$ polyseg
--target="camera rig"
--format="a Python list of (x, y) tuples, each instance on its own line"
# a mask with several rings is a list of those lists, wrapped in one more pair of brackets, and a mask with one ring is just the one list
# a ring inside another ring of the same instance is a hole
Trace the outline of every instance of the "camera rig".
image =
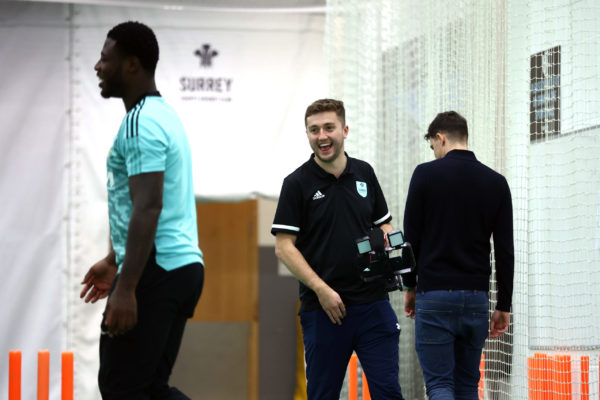
[[(402, 290), (402, 282), (401, 275), (411, 272), (415, 268), (416, 263), (411, 244), (405, 241), (403, 235), (402, 231), (398, 230), (387, 233), (389, 243), (389, 247), (385, 247), (384, 232), (378, 228), (374, 228), (369, 231), (368, 235), (356, 240), (358, 250), (359, 264), (359, 270), (361, 278), (364, 282), (372, 282), (378, 280), (384, 280), (386, 285), (386, 291)], [(399, 255), (392, 256), (390, 253), (399, 251)]]

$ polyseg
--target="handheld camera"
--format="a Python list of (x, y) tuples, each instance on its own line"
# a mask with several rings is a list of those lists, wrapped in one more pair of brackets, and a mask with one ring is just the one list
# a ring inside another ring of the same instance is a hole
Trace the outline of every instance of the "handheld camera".
[[(401, 275), (412, 271), (416, 265), (414, 254), (410, 243), (404, 241), (403, 233), (399, 230), (393, 231), (388, 233), (389, 247), (385, 247), (384, 234), (382, 230), (378, 228), (371, 229), (368, 235), (356, 240), (358, 251), (360, 275), (363, 282), (371, 282), (377, 280), (384, 280), (386, 284), (386, 291), (402, 290), (402, 284)], [(401, 253), (398, 255), (391, 255), (392, 252)]]

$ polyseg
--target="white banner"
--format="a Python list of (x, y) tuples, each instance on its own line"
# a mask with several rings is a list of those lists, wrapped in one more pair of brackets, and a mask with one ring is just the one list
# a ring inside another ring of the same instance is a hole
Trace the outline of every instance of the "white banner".
[[(79, 73), (77, 81), (81, 86), (79, 125), (86, 135), (111, 140), (124, 113), (123, 106), (116, 110), (100, 98), (93, 66), (97, 60), (108, 28), (128, 18), (139, 20), (152, 26), (159, 40), (160, 58), (157, 69), (157, 87), (167, 101), (175, 107), (185, 125), (193, 152), (195, 190), (198, 197), (217, 198), (240, 198), (256, 193), (272, 197), (278, 195), (283, 178), (309, 157), (310, 151), (305, 135), (303, 122), (305, 109), (313, 101), (324, 96), (327, 90), (323, 62), (323, 14), (265, 14), (209, 13), (145, 10), (88, 7), (77, 7), (75, 38), (75, 69)], [(98, 146), (88, 149), (96, 155)]]

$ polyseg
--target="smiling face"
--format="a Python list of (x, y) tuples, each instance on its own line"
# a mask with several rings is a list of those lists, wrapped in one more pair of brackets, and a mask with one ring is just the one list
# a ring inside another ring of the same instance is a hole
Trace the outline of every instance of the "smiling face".
[(100, 80), (99, 85), (102, 97), (106, 98), (113, 97), (122, 97), (123, 95), (124, 84), (123, 75), (123, 59), (116, 48), (116, 43), (112, 38), (107, 38), (102, 49), (100, 58), (94, 67), (97, 75)]
[(334, 111), (327, 111), (310, 115), (306, 120), (308, 140), (317, 162), (322, 165), (329, 164), (333, 164), (344, 152), (344, 141), (348, 134), (348, 125), (342, 127), (342, 123)]

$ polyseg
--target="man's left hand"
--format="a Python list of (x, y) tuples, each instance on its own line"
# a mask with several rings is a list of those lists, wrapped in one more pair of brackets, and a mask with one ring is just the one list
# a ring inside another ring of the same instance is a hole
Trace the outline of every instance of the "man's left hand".
[(495, 310), (490, 320), (490, 338), (496, 338), (500, 336), (507, 331), (510, 323), (510, 312), (504, 312), (499, 310)]
[(108, 329), (108, 333), (111, 337), (124, 334), (133, 328), (137, 321), (137, 302), (135, 294), (135, 290), (127, 290), (119, 287), (118, 282), (115, 289), (108, 299), (107, 304), (105, 323)]

